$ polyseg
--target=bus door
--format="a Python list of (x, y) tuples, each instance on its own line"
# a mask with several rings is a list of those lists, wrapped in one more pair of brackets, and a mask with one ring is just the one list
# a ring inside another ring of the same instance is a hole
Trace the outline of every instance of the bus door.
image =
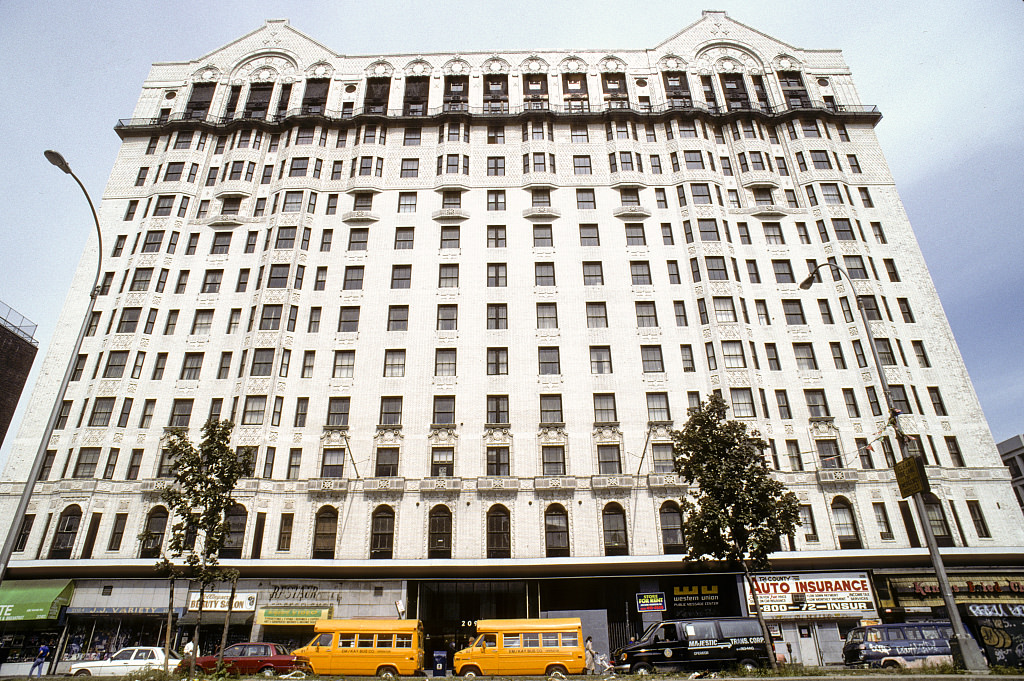
[(334, 634), (330, 633), (320, 633), (311, 642), (303, 652), (309, 659), (315, 673), (322, 675), (335, 673), (334, 668), (334, 663), (335, 657), (332, 651), (332, 645)]
[(483, 675), (496, 675), (501, 672), (500, 665), (501, 655), (497, 645), (497, 634), (493, 633), (487, 633), (481, 635), (474, 644), (473, 657), (474, 661), (479, 667)]

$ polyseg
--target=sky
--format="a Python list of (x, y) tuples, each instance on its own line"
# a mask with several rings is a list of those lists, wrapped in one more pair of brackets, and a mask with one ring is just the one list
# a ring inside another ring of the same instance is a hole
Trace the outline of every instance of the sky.
[[(112, 129), (119, 118), (130, 118), (151, 62), (195, 59), (259, 27), (266, 18), (281, 18), (338, 53), (371, 55), (461, 50), (630, 49), (652, 47), (700, 18), (703, 9), (725, 10), (734, 19), (799, 48), (842, 49), (863, 103), (878, 105), (884, 116), (876, 131), (996, 441), (1024, 432), (1024, 245), (1016, 208), (1024, 194), (1024, 3), (1019, 0), (777, 0), (647, 0), (635, 3), (579, 0), (470, 1), (466, 0), (279, 2), (261, 0), (167, 1), (0, 0), (0, 263), (0, 300), (38, 324), (39, 353), (19, 408), (26, 404), (93, 222), (76, 183), (44, 160), (44, 149), (60, 150), (97, 202), (101, 197), (121, 141)], [(22, 417), (18, 410), (0, 453), (4, 461)]]

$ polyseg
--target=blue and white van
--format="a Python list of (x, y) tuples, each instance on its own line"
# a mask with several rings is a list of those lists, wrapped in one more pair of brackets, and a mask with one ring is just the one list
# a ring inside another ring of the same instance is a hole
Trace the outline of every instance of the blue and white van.
[(909, 623), (885, 624), (857, 627), (848, 633), (843, 650), (844, 663), (849, 667), (881, 667), (885, 668), (912, 667), (954, 663), (949, 642), (953, 635), (951, 625), (947, 622), (916, 622)]

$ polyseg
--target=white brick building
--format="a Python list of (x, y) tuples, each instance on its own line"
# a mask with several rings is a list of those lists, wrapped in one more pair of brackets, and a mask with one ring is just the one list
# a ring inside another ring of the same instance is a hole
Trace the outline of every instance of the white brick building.
[[(234, 445), (256, 448), (255, 474), (240, 485), (233, 547), (226, 555), (258, 602), (237, 635), (275, 636), (258, 609), (307, 579), (338, 597), (300, 600), (342, 614), (392, 614), (400, 598), (434, 635), (452, 640), (479, 616), (590, 611), (596, 637), (619, 641), (641, 616), (621, 606), (637, 591), (670, 591), (720, 576), (681, 577), (678, 500), (687, 490), (671, 472), (669, 432), (698, 398), (719, 389), (739, 417), (771, 441), (771, 465), (803, 503), (805, 523), (774, 560), (779, 570), (876, 570), (925, 570), (928, 564), (911, 506), (900, 499), (891, 466), (897, 456), (854, 295), (864, 301), (905, 431), (917, 435), (935, 494), (932, 524), (954, 568), (975, 570), (1018, 561), (1024, 537), (1010, 485), (875, 136), (881, 113), (861, 103), (840, 51), (797, 49), (712, 11), (699, 21), (647, 50), (344, 56), (277, 21), (191, 62), (153, 64), (134, 113), (115, 128), (124, 141), (99, 208), (104, 238), (102, 294), (12, 564), (12, 575), (81, 578), (92, 605), (101, 581), (150, 578), (155, 548), (139, 546), (138, 533), (163, 528), (159, 492), (170, 471), (160, 454), (167, 427), (187, 427), (194, 438), (209, 414), (235, 420)], [(84, 254), (64, 315), (4, 477), (6, 494), (20, 494), (70, 350), (96, 253)], [(829, 276), (806, 292), (797, 287), (810, 268), (828, 261), (846, 268), (856, 285)], [(818, 623), (829, 655), (848, 620)], [(743, 609), (735, 592), (707, 612)], [(167, 586), (148, 581), (156, 611)], [(803, 652), (794, 624), (779, 634)]]

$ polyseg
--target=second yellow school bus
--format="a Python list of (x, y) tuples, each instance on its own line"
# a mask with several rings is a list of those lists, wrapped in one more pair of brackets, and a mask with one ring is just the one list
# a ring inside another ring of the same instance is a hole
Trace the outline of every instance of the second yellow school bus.
[(424, 657), (422, 623), (418, 620), (370, 619), (354, 619), (350, 620), (320, 620), (313, 626), (317, 636), (306, 646), (292, 652), (307, 657), (315, 673), (319, 675), (349, 675), (362, 676), (375, 675), (385, 677), (419, 674), (422, 670)]
[(556, 672), (563, 674), (581, 674), (585, 667), (585, 653), (583, 644), (581, 620), (577, 618), (479, 620), (476, 627), (478, 636), (471, 646), (456, 653), (454, 660), (455, 671), (459, 676), (470, 677), (481, 675), (550, 675)]

